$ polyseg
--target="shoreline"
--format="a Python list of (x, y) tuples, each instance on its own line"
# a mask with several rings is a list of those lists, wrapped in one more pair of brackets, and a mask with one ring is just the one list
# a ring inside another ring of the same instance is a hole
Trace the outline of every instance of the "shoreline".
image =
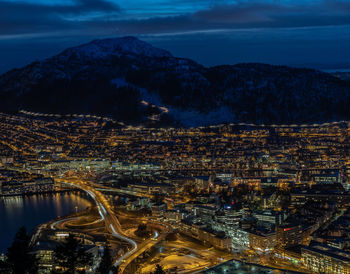
[[(82, 206), (78, 212), (75, 212), (73, 207), (71, 210), (66, 210), (64, 215), (59, 215), (53, 214), (52, 218), (44, 220), (43, 222), (38, 222), (33, 226), (26, 224), (22, 224), (25, 226), (30, 237), (32, 239), (36, 232), (40, 227), (45, 226), (56, 220), (67, 218), (67, 216), (75, 216), (79, 215), (87, 210), (92, 205), (92, 201), (89, 199), (88, 195), (78, 189), (69, 189), (65, 190), (53, 191), (48, 192), (30, 193), (25, 194), (21, 195), (12, 195), (0, 196), (0, 202), (6, 201), (6, 197), (18, 199), (21, 197), (42, 196), (45, 200), (52, 199), (56, 197), (54, 194), (59, 194), (59, 193), (71, 195), (77, 195), (89, 202), (87, 206), (88, 207)], [(8, 240), (8, 246), (5, 245), (0, 248), (0, 261), (2, 254), (6, 254), (8, 248), (12, 242)], [(60, 201), (65, 200), (64, 195), (60, 195)], [(29, 201), (33, 199), (28, 198)], [(1, 238), (0, 241), (1, 243)]]
[(81, 190), (77, 189), (69, 189), (65, 190), (60, 190), (52, 191), (36, 192), (20, 194), (10, 194), (8, 195), (0, 194), (0, 198), (13, 197), (28, 197), (36, 195), (49, 194), (65, 193), (72, 192), (82, 192)]

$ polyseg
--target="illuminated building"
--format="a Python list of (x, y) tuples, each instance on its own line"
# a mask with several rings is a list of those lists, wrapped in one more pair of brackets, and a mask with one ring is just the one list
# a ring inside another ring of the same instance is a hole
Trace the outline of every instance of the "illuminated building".
[(211, 183), (211, 179), (210, 176), (199, 176), (195, 177), (195, 184), (200, 188), (204, 189), (208, 188), (209, 184)]
[(220, 223), (224, 224), (225, 227), (227, 227), (227, 231), (228, 230), (232, 229), (232, 227), (238, 227), (239, 225), (239, 223), (242, 217), (245, 214), (243, 209), (239, 210), (234, 210), (227, 207), (228, 208), (223, 210), (223, 215), (216, 214), (215, 216), (215, 220)]
[(223, 182), (227, 182), (227, 183), (231, 182), (232, 178), (232, 173), (218, 173), (220, 174), (216, 174), (216, 178), (217, 178), (223, 181)]
[(340, 177), (339, 173), (337, 174), (315, 174), (311, 177), (313, 177), (313, 181), (318, 184), (329, 184), (336, 183), (340, 182)]
[(9, 164), (13, 164), (14, 162), (14, 157), (8, 156), (0, 156), (0, 164), (5, 165)]
[(287, 216), (282, 212), (274, 211), (270, 210), (266, 210), (264, 211), (257, 211), (253, 212), (253, 216), (258, 219), (259, 222), (264, 222), (272, 224), (277, 226), (281, 224), (285, 219)]
[(278, 246), (283, 248), (297, 245), (301, 244), (302, 240), (303, 231), (302, 230), (302, 226), (298, 224), (288, 224), (290, 225), (285, 225), (277, 227), (276, 231), (277, 241)]
[(155, 204), (151, 206), (152, 216), (157, 217), (162, 217), (167, 209), (167, 204), (165, 203), (157, 203), (159, 204)]
[(291, 193), (291, 201), (292, 205), (300, 206), (305, 204), (308, 201), (318, 202), (321, 203), (330, 202), (334, 202), (340, 204), (342, 204), (350, 202), (350, 196), (348, 193), (340, 192), (336, 193), (328, 192), (305, 191), (301, 192), (297, 192)]
[(254, 230), (250, 231), (249, 232), (249, 243), (251, 248), (262, 252), (268, 252), (272, 250), (276, 245), (276, 234), (274, 231), (266, 232)]
[(4, 195), (5, 196), (16, 195), (20, 195), (34, 193), (38, 193), (51, 192), (55, 190), (54, 182), (52, 179), (46, 178), (48, 179), (42, 179), (23, 181), (16, 181), (4, 182), (0, 185), (1, 189), (0, 194)]
[(144, 194), (154, 194), (159, 193), (157, 194), (164, 193), (173, 193), (175, 192), (175, 188), (173, 185), (165, 183), (154, 183), (134, 182), (130, 182), (132, 183), (128, 183), (126, 190), (135, 191), (133, 192)]
[(232, 243), (232, 247), (236, 249), (242, 249), (244, 250), (249, 248), (250, 246), (250, 241), (249, 232), (246, 231), (240, 228), (233, 228), (229, 233), (230, 237), (231, 235)]
[(34, 246), (33, 251), (32, 251), (35, 255), (38, 261), (38, 273), (51, 273), (53, 269), (54, 260), (53, 255), (54, 251), (58, 244), (57, 242), (50, 242), (46, 241), (48, 242), (39, 242)]
[(195, 207), (194, 205), (194, 213), (201, 221), (206, 222), (210, 222), (212, 221), (214, 216), (215, 216), (218, 209), (217, 207), (213, 206), (196, 205)]
[(223, 233), (216, 233), (213, 231), (205, 229), (199, 229), (198, 238), (205, 243), (209, 243), (215, 247), (219, 249), (226, 250), (230, 250), (232, 246), (232, 241), (230, 237), (228, 237)]
[(302, 260), (304, 265), (310, 270), (314, 272), (321, 273), (333, 273), (346, 274), (350, 273), (350, 253), (328, 246), (320, 244), (316, 244), (311, 246), (305, 247), (302, 248)]
[(226, 250), (231, 250), (232, 246), (232, 239), (223, 233), (220, 233), (207, 228), (205, 225), (201, 224), (193, 224), (185, 221), (181, 221), (183, 222), (180, 222), (179, 227), (180, 232), (186, 235), (196, 239), (200, 241), (204, 244), (211, 245), (219, 249)]
[(184, 213), (179, 211), (180, 210), (169, 210), (164, 213), (164, 216), (168, 222), (175, 223), (181, 221), (184, 217)]

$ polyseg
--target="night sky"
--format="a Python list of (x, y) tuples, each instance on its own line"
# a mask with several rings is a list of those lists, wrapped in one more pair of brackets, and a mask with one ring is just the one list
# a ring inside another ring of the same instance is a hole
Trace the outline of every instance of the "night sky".
[(333, 69), (342, 68), (350, 68), (350, 0), (244, 0), (239, 1), (220, 0), (74, 0), (0, 0), (0, 72), (27, 64), (29, 62), (56, 54), (67, 47), (72, 46), (98, 38), (115, 37), (127, 35), (134, 35), (155, 45), (170, 50), (175, 56), (191, 58), (205, 65), (232, 64), (243, 62), (259, 62)]

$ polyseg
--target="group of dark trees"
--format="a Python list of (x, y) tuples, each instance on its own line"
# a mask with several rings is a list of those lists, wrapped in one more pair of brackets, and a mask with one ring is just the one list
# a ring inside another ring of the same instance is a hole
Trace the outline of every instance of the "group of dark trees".
[(155, 274), (165, 274), (165, 272), (162, 267), (158, 264), (156, 266), (156, 270), (152, 273)]
[[(39, 263), (38, 259), (32, 251), (30, 244), (30, 238), (24, 226), (16, 234), (13, 243), (8, 249), (6, 256), (6, 260), (4, 262), (0, 261), (0, 273), (19, 274), (33, 274), (38, 273)], [(85, 266), (92, 266), (93, 260), (91, 253), (86, 252), (80, 240), (76, 239), (71, 233), (64, 242), (56, 247), (54, 251), (54, 264), (55, 266), (52, 273), (56, 274), (60, 273), (71, 274), (85, 273)], [(113, 266), (113, 261), (108, 242), (107, 242), (99, 265), (96, 269), (96, 273), (102, 274), (111, 273), (118, 273), (118, 267)]]
[(152, 233), (151, 231), (147, 229), (147, 225), (145, 224), (140, 224), (135, 232), (135, 235), (141, 238), (145, 238), (150, 237)]
[(97, 270), (99, 274), (106, 273), (107, 273), (111, 271), (114, 274), (114, 273), (118, 273), (118, 267), (113, 266), (113, 260), (109, 246), (107, 241), (105, 246), (103, 255), (99, 266)]
[(30, 253), (30, 238), (26, 231), (26, 229), (22, 226), (16, 234), (14, 240), (12, 244), (8, 249), (6, 256), (6, 261), (2, 263), (2, 266), (0, 266), (0, 273), (4, 272), (5, 273), (22, 274), (29, 273), (27, 274), (37, 273), (38, 267), (37, 260), (34, 254)]
[[(154, 106), (144, 106), (140, 104), (141, 99), (139, 90), (127, 85), (118, 87), (103, 75), (95, 75), (94, 79), (82, 79), (78, 77), (70, 79), (56, 79), (51, 82), (47, 82), (44, 78), (29, 88), (33, 91), (29, 93), (25, 93), (19, 98), (14, 94), (0, 94), (0, 99), (3, 98), (3, 101), (10, 105), (19, 104), (21, 108), (34, 111), (46, 113), (57, 113), (64, 114), (71, 113), (92, 114), (111, 117), (117, 120), (132, 124), (142, 121), (153, 114), (159, 114), (160, 110)], [(6, 105), (2, 107), (2, 102), (0, 102), (0, 108), (11, 112), (11, 109), (6, 109)]]
[(191, 107), (204, 113), (217, 107), (224, 106), (233, 111), (237, 121), (260, 123), (279, 123), (306, 122), (331, 119), (335, 117), (339, 120), (350, 117), (349, 111), (347, 107), (350, 99), (349, 94), (349, 81), (343, 81), (331, 75), (310, 69), (301, 69), (261, 64), (238, 64), (234, 66), (219, 66), (206, 69), (199, 66), (193, 66), (192, 69), (195, 73), (172, 71), (161, 71), (154, 68), (128, 72), (126, 77), (127, 81), (137, 86), (143, 87), (159, 95), (165, 105), (186, 108)]
[(44, 81), (40, 82), (33, 87), (33, 91), (24, 95), (21, 99), (23, 108), (48, 113), (81, 113), (103, 115), (108, 114), (118, 120), (130, 123), (141, 120), (140, 94), (138, 90), (131, 87), (126, 86), (118, 88), (103, 76), (92, 79), (70, 79), (69, 81), (65, 79), (59, 79), (52, 83), (48, 83)]

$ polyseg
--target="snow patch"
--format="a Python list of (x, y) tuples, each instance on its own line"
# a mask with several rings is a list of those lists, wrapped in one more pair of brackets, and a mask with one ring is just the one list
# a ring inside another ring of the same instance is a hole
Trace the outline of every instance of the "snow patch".
[(156, 58), (169, 57), (173, 56), (167, 51), (162, 49), (156, 48), (149, 44), (134, 37), (123, 37), (121, 38), (106, 39), (100, 40), (95, 40), (89, 43), (79, 46), (68, 49), (62, 53), (63, 56), (68, 57), (75, 53), (79, 57), (103, 58), (107, 56), (114, 55), (119, 57), (123, 55), (131, 54), (134, 55), (151, 57)]

